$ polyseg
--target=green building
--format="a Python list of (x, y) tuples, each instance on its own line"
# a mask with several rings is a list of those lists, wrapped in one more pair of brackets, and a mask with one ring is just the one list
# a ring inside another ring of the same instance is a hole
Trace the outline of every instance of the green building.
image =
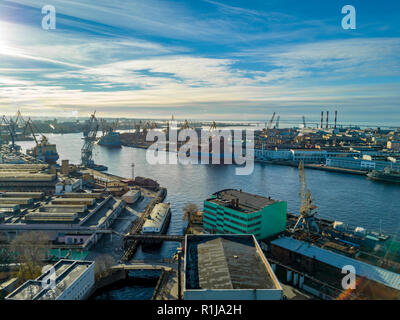
[(274, 200), (269, 197), (265, 197), (244, 192), (240, 190), (227, 189), (218, 192), (212, 195), (212, 197), (204, 201), (203, 228), (210, 233), (253, 234), (258, 240), (270, 237), (284, 231), (286, 227), (287, 207), (287, 202)]

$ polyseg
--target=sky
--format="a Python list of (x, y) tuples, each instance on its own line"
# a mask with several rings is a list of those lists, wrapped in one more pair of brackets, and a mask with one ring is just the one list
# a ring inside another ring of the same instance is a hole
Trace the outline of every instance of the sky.
[[(84, 0), (0, 0), (0, 113), (11, 115), (20, 109), (24, 115), (43, 116), (87, 116), (95, 110), (103, 117), (164, 118), (218, 120), (254, 120), (267, 121), (275, 111), (283, 119), (319, 119), (321, 111), (338, 112), (339, 122), (379, 123), (400, 123), (400, 2), (388, 0), (375, 1), (363, 0), (336, 1), (254, 0), (178, 0), (174, 1), (154, 0)], [(356, 13), (356, 29), (342, 29), (342, 7), (349, 4), (355, 7)], [(43, 5), (53, 5), (56, 11), (56, 29), (42, 29)]]

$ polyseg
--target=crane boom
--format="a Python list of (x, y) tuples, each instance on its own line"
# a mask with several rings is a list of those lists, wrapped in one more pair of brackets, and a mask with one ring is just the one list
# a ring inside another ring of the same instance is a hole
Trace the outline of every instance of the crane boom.
[(88, 125), (87, 136), (84, 137), (84, 142), (83, 146), (81, 150), (81, 161), (82, 165), (89, 167), (93, 167), (94, 163), (92, 159), (92, 152), (97, 133), (99, 126), (98, 120), (95, 116), (96, 110), (91, 116), (90, 121), (89, 119)]

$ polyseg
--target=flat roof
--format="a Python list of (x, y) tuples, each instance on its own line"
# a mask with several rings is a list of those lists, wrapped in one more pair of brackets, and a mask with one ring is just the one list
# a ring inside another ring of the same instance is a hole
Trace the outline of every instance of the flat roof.
[(57, 285), (53, 288), (49, 287), (47, 288), (42, 285), (42, 280), (44, 280), (50, 271), (49, 269), (35, 280), (29, 280), (7, 296), (6, 299), (17, 300), (54, 300), (62, 294), (65, 289), (66, 289), (95, 262), (91, 261), (65, 260), (59, 260), (54, 266), (56, 276), (54, 280)]
[(258, 245), (253, 235), (187, 235), (186, 240), (185, 271), (185, 289), (189, 290), (200, 289), (280, 289), (280, 285)]
[(400, 274), (396, 273), (390, 271), (346, 256), (324, 249), (312, 244), (287, 237), (281, 237), (270, 243), (288, 250), (293, 251), (308, 257), (313, 258), (322, 262), (333, 266), (340, 269), (347, 265), (352, 265), (356, 270), (357, 275), (377, 282), (398, 290), (400, 290)]
[[(271, 199), (270, 197), (266, 197), (258, 195), (248, 193), (240, 190), (230, 189), (226, 189), (217, 192), (213, 194), (214, 198), (207, 199), (208, 202), (211, 202), (225, 207), (229, 207), (237, 211), (241, 211), (246, 213), (250, 213), (254, 212), (259, 211), (265, 207), (270, 205), (279, 201)], [(232, 206), (232, 201), (237, 199), (239, 200), (239, 206)]]

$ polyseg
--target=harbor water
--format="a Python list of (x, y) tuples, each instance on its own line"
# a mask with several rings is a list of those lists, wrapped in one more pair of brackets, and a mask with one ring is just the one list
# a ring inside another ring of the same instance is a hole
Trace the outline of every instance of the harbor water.
[[(189, 202), (193, 202), (201, 208), (204, 200), (216, 191), (227, 188), (237, 188), (248, 192), (266, 196), (270, 196), (274, 199), (287, 201), (289, 212), (297, 213), (300, 205), (299, 194), (299, 181), (298, 170), (294, 167), (255, 163), (253, 173), (248, 176), (235, 175), (235, 165), (185, 165), (179, 164), (151, 165), (146, 162), (146, 149), (123, 147), (119, 149), (111, 149), (95, 144), (93, 151), (93, 156), (95, 163), (107, 165), (108, 172), (121, 176), (131, 178), (131, 164), (134, 163), (135, 176), (152, 178), (168, 189), (166, 201), (171, 203), (172, 215), (169, 231), (170, 234), (181, 234), (183, 226), (182, 215), (182, 208)], [(342, 221), (351, 225), (364, 227), (370, 230), (381, 231), (396, 237), (400, 238), (400, 186), (372, 181), (363, 176), (306, 169), (307, 184), (319, 208), (318, 217)], [(56, 143), (60, 159), (69, 159), (71, 163), (79, 163), (81, 149), (83, 141), (81, 134), (47, 134), (50, 143)], [(169, 257), (175, 252), (176, 244), (172, 243), (165, 243), (160, 250), (153, 255), (164, 257)], [(33, 146), (34, 141), (18, 142), (24, 150)], [(142, 259), (149, 255), (138, 251), (137, 258)]]

